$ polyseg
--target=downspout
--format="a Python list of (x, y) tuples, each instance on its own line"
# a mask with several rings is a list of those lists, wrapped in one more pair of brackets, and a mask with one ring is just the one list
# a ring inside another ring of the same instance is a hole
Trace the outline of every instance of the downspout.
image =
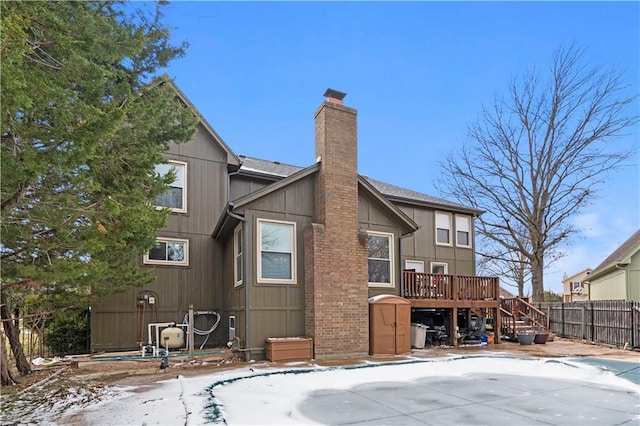
[(249, 361), (251, 357), (250, 350), (250, 311), (249, 307), (250, 301), (249, 293), (250, 289), (250, 270), (249, 251), (248, 222), (245, 218), (232, 212), (233, 206), (233, 202), (230, 201), (231, 185), (231, 177), (240, 173), (240, 168), (234, 172), (228, 173), (227, 186), (227, 197), (228, 201), (227, 208), (227, 212), (229, 216), (243, 222), (243, 236), (244, 272), (245, 302), (245, 348), (240, 350), (245, 353), (245, 361)]
[(232, 212), (233, 204), (231, 201), (228, 205), (227, 214), (231, 217), (243, 222), (243, 238), (244, 272), (245, 302), (245, 348), (241, 351), (245, 352), (245, 361), (249, 361), (251, 357), (250, 350), (250, 311), (249, 307), (250, 299), (249, 295), (250, 285), (249, 278), (250, 280), (250, 265), (248, 253), (249, 253), (248, 222), (245, 218)]

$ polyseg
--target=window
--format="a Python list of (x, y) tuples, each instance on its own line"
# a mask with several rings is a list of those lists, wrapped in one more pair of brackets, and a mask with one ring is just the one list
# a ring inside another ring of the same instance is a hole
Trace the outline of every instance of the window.
[(295, 223), (263, 220), (258, 219), (258, 282), (265, 283), (288, 283), (293, 284), (297, 283), (296, 276), (295, 230)]
[(442, 274), (447, 275), (448, 273), (448, 263), (431, 262), (430, 266), (432, 275), (433, 274)]
[(243, 249), (244, 251), (242, 225), (239, 225), (234, 232), (234, 286), (236, 287), (242, 285), (243, 281), (244, 266), (244, 262)]
[(436, 244), (441, 245), (451, 245), (451, 215), (447, 213), (440, 212), (436, 212)]
[(456, 230), (456, 245), (462, 247), (471, 247), (471, 216), (457, 215), (455, 216)]
[(583, 286), (582, 282), (577, 281), (579, 282), (574, 282), (570, 283), (572, 284), (572, 289), (582, 288)]
[(405, 263), (405, 269), (409, 270), (413, 270), (418, 273), (423, 273), (424, 271), (424, 263), (423, 261), (411, 260), (406, 260)]
[(143, 263), (148, 264), (188, 266), (188, 240), (168, 238), (158, 238), (149, 252), (144, 255), (143, 259)]
[(368, 242), (368, 280), (370, 286), (383, 287), (393, 287), (393, 234), (373, 232), (369, 231)]
[(168, 190), (156, 198), (155, 205), (159, 207), (169, 208), (174, 212), (187, 213), (187, 196), (186, 180), (187, 163), (175, 161), (168, 161), (168, 163), (156, 165), (156, 172), (162, 176), (166, 176), (172, 169), (175, 175), (175, 179), (174, 182), (170, 184)]

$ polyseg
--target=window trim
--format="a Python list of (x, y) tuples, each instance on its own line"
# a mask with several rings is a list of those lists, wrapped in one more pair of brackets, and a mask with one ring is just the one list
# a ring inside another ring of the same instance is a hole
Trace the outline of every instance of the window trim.
[[(414, 269), (418, 273), (424, 273), (424, 264), (425, 262), (420, 260), (406, 259), (405, 262), (405, 270), (409, 270)], [(411, 268), (409, 264), (410, 263), (417, 265), (421, 265), (421, 272), (420, 270), (419, 272), (417, 268)]]
[[(435, 211), (434, 230), (434, 238), (436, 245), (445, 246), (449, 247), (453, 246), (452, 225), (452, 214), (447, 212), (439, 211)], [(447, 217), (447, 222), (448, 228), (440, 228), (443, 229), (447, 229), (449, 233), (449, 243), (441, 242), (438, 239), (438, 216)]]
[[(233, 238), (233, 250), (234, 256), (233, 260), (234, 264), (233, 270), (234, 276), (234, 287), (238, 287), (243, 284), (244, 270), (244, 264), (245, 260), (243, 243), (244, 241), (243, 228), (242, 224), (239, 224), (234, 231)], [(241, 261), (240, 267), (240, 271), (238, 271), (238, 257), (240, 257)], [(238, 240), (237, 235), (240, 234), (240, 246), (238, 246)], [(237, 277), (240, 276), (240, 279)]]
[[(257, 283), (262, 284), (288, 284), (293, 285), (298, 284), (297, 277), (297, 248), (296, 237), (297, 233), (296, 229), (297, 225), (296, 222), (259, 218), (257, 221), (257, 230), (256, 235), (257, 239), (256, 244), (256, 250), (257, 256), (256, 260), (257, 266)], [(262, 223), (273, 224), (287, 225), (291, 227), (291, 238), (290, 242), (291, 246), (291, 279), (269, 278), (262, 278)]]
[(444, 262), (430, 262), (430, 269), (429, 269), (431, 274), (438, 274), (435, 272), (433, 272), (435, 266), (443, 266), (444, 271), (443, 274), (444, 275), (448, 275), (448, 263)]
[(172, 238), (166, 237), (156, 237), (156, 242), (162, 242), (166, 243), (175, 242), (184, 243), (184, 260), (182, 261), (158, 260), (149, 258), (149, 250), (143, 256), (143, 264), (148, 265), (178, 266), (182, 267), (189, 266), (189, 240), (187, 239)]
[[(456, 228), (455, 232), (456, 240), (456, 246), (463, 248), (472, 248), (472, 217), (467, 215), (463, 215), (455, 214), (455, 222)], [(464, 219), (468, 227), (466, 231), (468, 234), (468, 239), (469, 245), (460, 244), (458, 237), (458, 219)]]
[(182, 208), (177, 208), (161, 206), (156, 206), (157, 209), (169, 209), (173, 213), (188, 213), (187, 204), (188, 196), (187, 198), (188, 187), (187, 182), (188, 172), (187, 174), (188, 167), (188, 163), (183, 161), (173, 160), (167, 160), (167, 162), (162, 164), (172, 164), (182, 166), (182, 180), (183, 184), (182, 189)]
[[(373, 288), (395, 288), (395, 270), (394, 265), (395, 251), (394, 247), (395, 235), (392, 233), (376, 231), (367, 231), (367, 234), (370, 235), (383, 236), (388, 238), (389, 242), (389, 251), (390, 279), (390, 283), (372, 282), (368, 282), (368, 287)], [(367, 254), (367, 262), (372, 259), (384, 260), (385, 259), (371, 258)], [(367, 269), (368, 275), (369, 279), (369, 271)]]

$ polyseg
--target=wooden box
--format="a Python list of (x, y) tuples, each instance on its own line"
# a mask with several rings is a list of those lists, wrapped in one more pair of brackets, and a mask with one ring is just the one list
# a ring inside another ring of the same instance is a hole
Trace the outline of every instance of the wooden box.
[(281, 361), (297, 361), (308, 360), (313, 357), (313, 341), (311, 337), (286, 337), (284, 338), (267, 338), (265, 347), (267, 360), (272, 362)]

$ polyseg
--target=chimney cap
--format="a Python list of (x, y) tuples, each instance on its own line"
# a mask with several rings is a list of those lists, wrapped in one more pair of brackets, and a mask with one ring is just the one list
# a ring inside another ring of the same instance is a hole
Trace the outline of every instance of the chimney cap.
[(341, 103), (347, 94), (330, 88), (328, 88), (323, 95), (324, 96), (328, 98), (330, 99), (328, 100), (334, 99), (340, 102)]

